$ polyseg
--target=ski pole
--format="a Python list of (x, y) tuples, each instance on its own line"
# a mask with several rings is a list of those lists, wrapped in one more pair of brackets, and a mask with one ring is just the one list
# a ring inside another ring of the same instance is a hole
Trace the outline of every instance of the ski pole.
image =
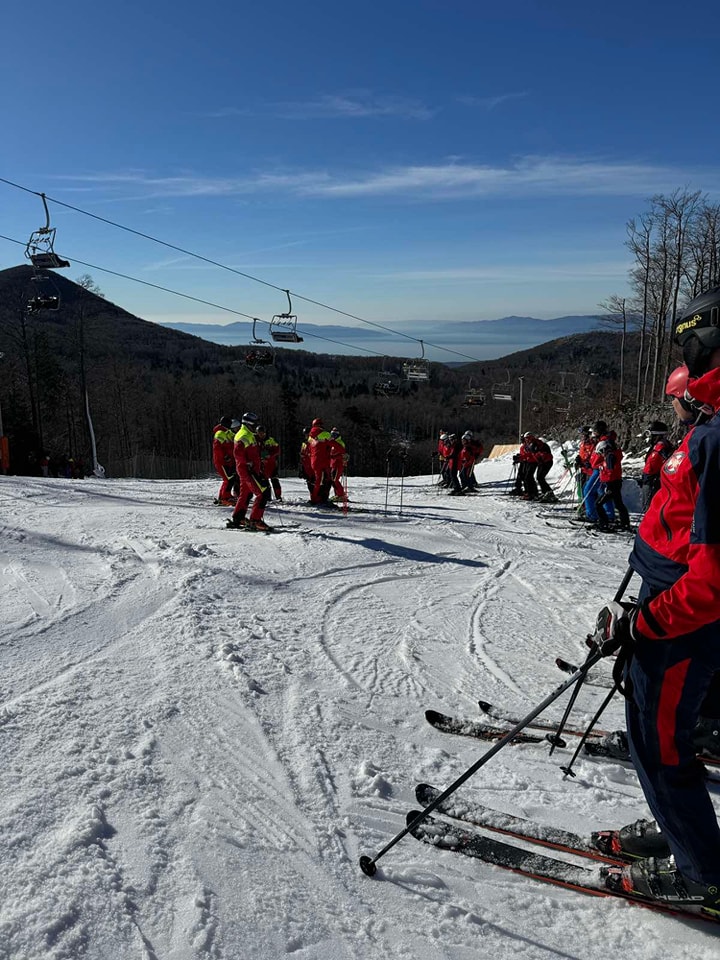
[(388, 509), (389, 483), (390, 473), (390, 455), (391, 451), (388, 451), (386, 457), (386, 484), (385, 507), (385, 512), (387, 515)]
[(406, 457), (402, 455), (401, 460), (401, 468), (400, 487), (400, 491), (399, 516), (402, 516), (403, 506), (404, 480), (405, 475), (405, 471)]
[(544, 710), (574, 684), (581, 680), (589, 670), (602, 656), (600, 650), (590, 653), (584, 664), (570, 677), (558, 687), (525, 717), (521, 720), (504, 736), (499, 740), (469, 768), (425, 808), (373, 857), (362, 855), (359, 860), (360, 869), (368, 876), (375, 876), (378, 861), (401, 839), (412, 830), (505, 746), (509, 743)]
[[(550, 755), (554, 752), (556, 746), (562, 745), (561, 737), (562, 733), (578, 695), (583, 682), (587, 674), (587, 669), (582, 675), (580, 681), (577, 685), (570, 698), (563, 716), (556, 732), (548, 737), (551, 746)], [(633, 568), (628, 566), (622, 580), (614, 597), (614, 602), (619, 602), (622, 598), (633, 574)], [(595, 655), (591, 649), (585, 662), (586, 663)]]
[(596, 725), (602, 714), (610, 702), (617, 690), (617, 684), (614, 684), (598, 710), (591, 720), (588, 726), (584, 732), (568, 764), (560, 768), (564, 775), (563, 779), (576, 776), (572, 769), (580, 753), (590, 734)]

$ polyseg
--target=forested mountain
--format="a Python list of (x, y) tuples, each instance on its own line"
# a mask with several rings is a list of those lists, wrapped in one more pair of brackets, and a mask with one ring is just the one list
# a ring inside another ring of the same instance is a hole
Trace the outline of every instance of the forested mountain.
[[(430, 363), (428, 381), (406, 381), (398, 358), (335, 356), (311, 353), (296, 347), (274, 350), (274, 364), (261, 366), (248, 362), (251, 346), (223, 346), (140, 319), (60, 274), (49, 274), (45, 292), (57, 291), (59, 309), (28, 309), (28, 304), (39, 289), (31, 267), (17, 266), (0, 272), (0, 406), (5, 433), (10, 439), (13, 472), (29, 471), (38, 452), (91, 459), (86, 396), (96, 437), (97, 457), (111, 475), (190, 476), (209, 470), (211, 430), (221, 415), (256, 410), (283, 448), (283, 468), (295, 467), (302, 427), (318, 416), (341, 429), (350, 450), (352, 472), (365, 475), (385, 473), (389, 451), (393, 471), (402, 452), (407, 452), (406, 471), (427, 473), (439, 430), (478, 431), (487, 449), (495, 442), (514, 442), (518, 434), (520, 377), (523, 389), (522, 424), (547, 436), (567, 437), (581, 420), (604, 415), (632, 434), (631, 408), (618, 404), (619, 334), (600, 331), (566, 337), (495, 361), (453, 367)], [(630, 335), (625, 357), (627, 396), (633, 396), (632, 372), (637, 359), (637, 345)]]

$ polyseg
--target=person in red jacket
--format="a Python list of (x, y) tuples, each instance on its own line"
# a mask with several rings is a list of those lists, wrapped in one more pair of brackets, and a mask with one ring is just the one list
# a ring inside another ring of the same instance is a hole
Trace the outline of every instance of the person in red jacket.
[(441, 430), (439, 437), (437, 448), (437, 452), (439, 461), (439, 469), (440, 475), (438, 485), (443, 487), (447, 487), (451, 486), (451, 481), (449, 469), (448, 458), (451, 451), (451, 446), (449, 443), (447, 431)]
[(450, 495), (461, 495), (464, 493), (459, 479), (460, 459), (462, 448), (462, 442), (455, 433), (449, 433), (445, 444), (446, 458), (446, 475), (448, 484), (451, 488), (449, 492)]
[(532, 457), (537, 465), (535, 473), (535, 478), (540, 490), (539, 499), (546, 502), (554, 502), (556, 498), (550, 486), (547, 482), (546, 478), (553, 464), (553, 454), (548, 444), (540, 438), (532, 436), (529, 449)]
[(346, 489), (342, 482), (342, 478), (349, 459), (346, 448), (346, 445), (337, 427), (333, 427), (330, 432), (330, 474), (335, 497), (337, 499), (347, 499)]
[(310, 496), (312, 497), (314, 486), (314, 475), (312, 470), (311, 455), (311, 450), (309, 440), (310, 427), (304, 427), (302, 431), (303, 437), (300, 448), (299, 454), (298, 477), (306, 482)]
[(233, 452), (234, 434), (231, 428), (233, 418), (225, 415), (213, 429), (212, 454), (214, 466), (221, 479), (221, 485), (215, 503), (224, 506), (235, 505), (236, 499), (233, 495), (232, 486), (236, 478), (236, 472)]
[(650, 440), (650, 446), (646, 456), (642, 474), (638, 481), (642, 489), (642, 501), (643, 513), (646, 511), (653, 497), (660, 488), (660, 475), (663, 465), (674, 451), (675, 445), (668, 438), (668, 428), (666, 424), (660, 421), (653, 421), (648, 428), (648, 433)]
[(622, 869), (608, 869), (606, 884), (614, 889), (671, 904), (689, 903), (720, 909), (720, 826), (705, 783), (705, 770), (694, 755), (693, 732), (708, 692), (720, 667), (720, 390), (720, 286), (693, 299), (679, 315), (674, 330), (675, 341), (681, 346), (689, 377), (684, 397), (674, 397), (700, 416), (707, 410), (715, 411), (705, 423), (698, 420), (661, 469), (661, 485), (639, 526), (629, 562), (642, 579), (637, 605), (624, 614), (615, 609), (610, 640), (631, 643), (632, 657), (627, 673), (630, 687), (626, 709), (631, 755), (648, 804), (660, 830), (653, 856)]
[(579, 473), (580, 484), (579, 489), (580, 496), (584, 499), (584, 488), (587, 481), (594, 471), (591, 464), (591, 457), (597, 442), (592, 435), (591, 427), (587, 424), (579, 428), (580, 440), (578, 452), (575, 462), (575, 466)]
[(475, 490), (478, 486), (474, 474), (474, 468), (484, 449), (482, 443), (476, 439), (471, 431), (466, 431), (461, 438), (462, 444), (458, 459), (458, 479), (462, 490)]
[(308, 437), (308, 442), (310, 449), (310, 458), (314, 481), (311, 499), (312, 504), (326, 504), (328, 501), (331, 483), (330, 433), (324, 429), (322, 418), (317, 418), (313, 420)]
[(607, 516), (604, 509), (605, 504), (611, 502), (616, 510), (620, 521), (618, 530), (627, 531), (631, 529), (628, 511), (622, 498), (622, 463), (623, 453), (616, 441), (614, 431), (610, 431), (608, 435), (598, 442), (591, 457), (591, 464), (593, 468), (599, 470), (600, 495), (597, 499), (597, 528), (602, 531), (610, 529)]
[(263, 477), (268, 480), (276, 501), (282, 500), (282, 490), (278, 472), (278, 463), (281, 450), (280, 446), (274, 438), (268, 435), (264, 425), (258, 424), (255, 434), (260, 452)]
[[(262, 471), (260, 449), (255, 435), (259, 419), (256, 413), (248, 412), (243, 414), (241, 427), (235, 437), (234, 446), (234, 454), (237, 472), (241, 482), (240, 493), (231, 518), (227, 522), (226, 526), (268, 532), (272, 529), (263, 520), (264, 511), (269, 498), (269, 483), (264, 477)], [(245, 518), (251, 499), (253, 504), (249, 520)]]

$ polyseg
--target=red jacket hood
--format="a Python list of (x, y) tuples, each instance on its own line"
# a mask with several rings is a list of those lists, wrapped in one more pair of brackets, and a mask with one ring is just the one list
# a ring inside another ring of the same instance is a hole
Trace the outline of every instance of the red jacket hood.
[(720, 406), (720, 367), (713, 369), (706, 374), (699, 378), (690, 382), (688, 386), (688, 391), (693, 398), (702, 403), (710, 406), (716, 411)]

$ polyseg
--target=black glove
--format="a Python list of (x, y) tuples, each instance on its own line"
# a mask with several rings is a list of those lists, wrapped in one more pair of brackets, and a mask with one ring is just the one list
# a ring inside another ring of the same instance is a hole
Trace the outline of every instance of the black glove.
[(515, 454), (514, 456), (513, 454), (513, 463), (516, 464), (521, 462), (521, 458), (519, 454)]
[(646, 481), (646, 477), (643, 475), (640, 476), (635, 478), (637, 485), (641, 487), (645, 485)]
[(600, 653), (604, 657), (614, 653), (624, 645), (629, 645), (634, 642), (633, 627), (638, 610), (636, 604), (613, 601), (600, 611), (597, 617), (595, 632), (589, 638), (592, 644)]
[(580, 457), (579, 456), (575, 458), (574, 465), (576, 469), (580, 469), (582, 467), (583, 463)]

